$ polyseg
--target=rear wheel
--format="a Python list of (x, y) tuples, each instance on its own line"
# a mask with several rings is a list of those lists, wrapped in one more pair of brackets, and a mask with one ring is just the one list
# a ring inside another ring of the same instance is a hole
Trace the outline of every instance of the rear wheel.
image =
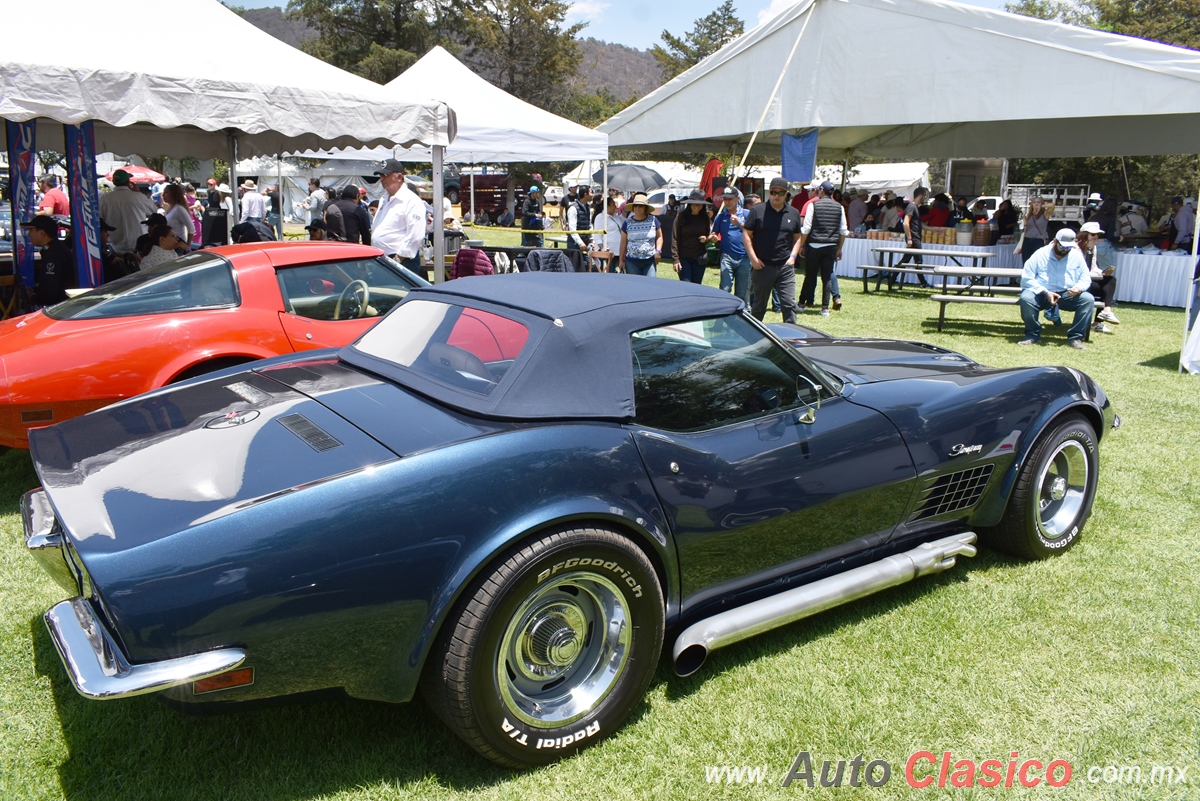
[(452, 187), (448, 187), (446, 191), (446, 196), (451, 205), (458, 205), (460, 201), (460, 193), (458, 188)]
[(444, 627), (425, 671), (422, 694), (437, 714), (462, 739), (487, 758), (509, 767), (530, 767), (549, 763), (594, 743), (618, 728), (643, 697), (660, 657), (664, 628), (664, 605), (657, 575), (643, 552), (622, 535), (599, 527), (557, 531), (513, 550), (469, 589)]
[(1023, 466), (1002, 522), (989, 532), (989, 541), (999, 549), (1026, 558), (1043, 558), (1066, 551), (1077, 539), (1093, 505), (1098, 477), (1097, 439), (1093, 427), (1084, 418), (1069, 416), (1042, 435)]

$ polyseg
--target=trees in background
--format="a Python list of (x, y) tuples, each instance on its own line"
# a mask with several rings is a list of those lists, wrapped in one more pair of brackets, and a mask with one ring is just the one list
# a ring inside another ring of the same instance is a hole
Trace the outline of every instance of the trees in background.
[(701, 61), (744, 32), (744, 23), (737, 15), (732, 0), (725, 0), (715, 11), (695, 21), (692, 30), (680, 38), (665, 30), (660, 34), (665, 45), (654, 45), (650, 50), (661, 68), (664, 81), (668, 81)]
[(454, 32), (463, 25), (465, 0), (301, 0), (288, 0), (287, 15), (303, 19), (318, 35), (305, 41), (302, 46), (305, 51), (327, 62), (381, 84), (386, 84), (410, 66), (435, 45), (441, 45), (456, 53), (458, 49)]
[[(1194, 195), (1200, 178), (1200, 155), (1172, 155), (1168, 156), (1143, 156), (1014, 160), (1010, 162), (1010, 181), (1022, 183), (1087, 183), (1105, 196), (1148, 201), (1156, 212), (1163, 212), (1172, 196)], [(1005, 7), (1011, 12), (1200, 50), (1200, 0), (1080, 0), (1076, 3), (1059, 0), (1023, 0)], [(1076, 79), (1086, 82), (1088, 76), (1082, 75)], [(1093, 87), (1097, 91), (1104, 91), (1103, 87)]]

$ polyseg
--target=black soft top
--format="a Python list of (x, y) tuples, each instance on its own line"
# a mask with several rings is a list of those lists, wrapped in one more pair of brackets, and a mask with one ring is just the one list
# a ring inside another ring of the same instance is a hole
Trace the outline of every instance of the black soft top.
[[(350, 346), (339, 352), (344, 361), (388, 378), (447, 405), (471, 413), (508, 419), (551, 419), (572, 418), (626, 420), (634, 416), (631, 334), (636, 331), (694, 319), (732, 314), (744, 308), (740, 299), (724, 291), (687, 282), (608, 273), (525, 273), (514, 275), (468, 277), (431, 287), (416, 288), (372, 330), (388, 326), (389, 318), (407, 303), (422, 300), (475, 308), (509, 317), (529, 327), (529, 341), (496, 389), (486, 396), (470, 392)], [(398, 328), (393, 335), (405, 336)]]

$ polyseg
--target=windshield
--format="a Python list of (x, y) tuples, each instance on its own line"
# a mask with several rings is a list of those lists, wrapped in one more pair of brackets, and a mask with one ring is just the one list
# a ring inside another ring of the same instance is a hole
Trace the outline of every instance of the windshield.
[(124, 277), (44, 310), (52, 319), (94, 319), (232, 306), (240, 302), (231, 267), (225, 259), (212, 253), (197, 252)]

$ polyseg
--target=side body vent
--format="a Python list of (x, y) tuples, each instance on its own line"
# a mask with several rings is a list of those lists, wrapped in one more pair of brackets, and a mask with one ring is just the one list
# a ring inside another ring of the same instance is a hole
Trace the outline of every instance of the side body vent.
[(966, 470), (940, 476), (925, 489), (923, 497), (917, 509), (909, 518), (910, 522), (938, 516), (968, 508), (976, 504), (981, 496), (994, 469), (994, 465), (989, 463)]
[(322, 429), (302, 414), (297, 413), (277, 418), (282, 425), (315, 450), (321, 452), (340, 447), (343, 443)]

